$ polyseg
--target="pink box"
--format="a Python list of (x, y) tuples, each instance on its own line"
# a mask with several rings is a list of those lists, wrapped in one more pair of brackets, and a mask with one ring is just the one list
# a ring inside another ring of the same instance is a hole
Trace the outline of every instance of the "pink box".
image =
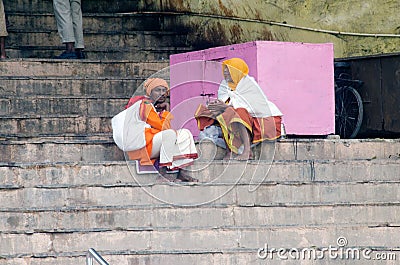
[(250, 69), (249, 75), (254, 77), (270, 100), (275, 103), (284, 115), (283, 120), (287, 135), (308, 135), (312, 136), (334, 134), (335, 130), (334, 70), (334, 59), (333, 44), (329, 43), (320, 44), (266, 41), (256, 41), (219, 47), (199, 51), (170, 55), (171, 110), (175, 117), (172, 125), (176, 128), (189, 128), (195, 137), (199, 134), (194, 116), (198, 105), (207, 101), (208, 97), (216, 98), (219, 84), (223, 78), (220, 62), (233, 57), (239, 57), (246, 61)]

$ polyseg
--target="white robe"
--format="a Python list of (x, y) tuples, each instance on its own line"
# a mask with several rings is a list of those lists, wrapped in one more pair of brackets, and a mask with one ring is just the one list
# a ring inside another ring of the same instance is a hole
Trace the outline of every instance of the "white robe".
[(282, 113), (275, 104), (269, 101), (264, 93), (253, 77), (247, 75), (239, 81), (235, 91), (232, 91), (224, 79), (221, 83), (218, 92), (218, 99), (224, 102), (230, 98), (229, 104), (234, 108), (245, 108), (249, 113), (253, 117), (260, 118), (264, 118), (272, 116), (282, 116)]

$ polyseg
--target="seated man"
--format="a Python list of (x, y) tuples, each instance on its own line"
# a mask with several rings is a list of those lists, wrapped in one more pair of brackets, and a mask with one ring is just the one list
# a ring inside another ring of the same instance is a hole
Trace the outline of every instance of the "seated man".
[[(120, 149), (127, 152), (129, 158), (133, 160), (140, 160), (140, 165), (152, 165), (159, 159), (159, 171), (160, 175), (158, 181), (175, 181), (173, 182), (184, 181), (197, 182), (197, 179), (191, 177), (180, 170), (182, 168), (190, 165), (197, 156), (197, 151), (195, 147), (193, 137), (190, 131), (186, 129), (175, 130), (171, 129), (170, 121), (173, 117), (170, 111), (169, 103), (166, 101), (169, 90), (168, 84), (165, 80), (158, 78), (151, 78), (145, 81), (144, 87), (147, 95), (132, 97), (125, 110), (112, 119), (113, 134), (114, 140)], [(172, 170), (179, 169), (179, 173), (177, 178), (170, 177), (167, 173), (167, 167)]]
[[(211, 102), (206, 106), (200, 105), (195, 114), (199, 129), (202, 130), (208, 126), (215, 124), (221, 127), (223, 136), (227, 146), (227, 153), (224, 159), (232, 158), (239, 160), (248, 160), (251, 156), (251, 143), (257, 143), (266, 140), (271, 140), (279, 138), (281, 134), (281, 118), (282, 114), (275, 104), (269, 101), (253, 77), (248, 75), (249, 69), (246, 63), (241, 58), (233, 58), (222, 62), (222, 71), (224, 78), (220, 85), (218, 92), (218, 100)], [(232, 152), (237, 155), (233, 157)]]

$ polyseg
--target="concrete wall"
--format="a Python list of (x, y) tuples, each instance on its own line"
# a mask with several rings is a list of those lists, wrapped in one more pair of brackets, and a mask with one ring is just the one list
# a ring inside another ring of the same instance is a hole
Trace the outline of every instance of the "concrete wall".
[[(175, 25), (185, 28), (190, 28), (192, 33), (188, 38), (188, 42), (198, 48), (205, 48), (213, 46), (232, 44), (256, 40), (269, 40), (303, 42), (332, 42), (335, 46), (335, 57), (345, 57), (395, 52), (399, 51), (400, 41), (400, 17), (398, 13), (400, 2), (396, 0), (328, 0), (324, 1), (316, 0), (254, 0), (250, 1), (228, 0), (159, 0), (155, 1), (141, 0), (137, 7), (143, 11), (162, 11), (187, 12), (176, 17)], [(322, 30), (357, 33), (353, 35), (348, 35), (317, 32)], [(376, 34), (391, 34), (395, 36), (357, 36), (361, 33)], [(237, 19), (220, 18), (216, 16), (241, 18)], [(302, 29), (298, 27), (305, 27), (310, 29)], [(189, 12), (198, 13), (197, 16)]]

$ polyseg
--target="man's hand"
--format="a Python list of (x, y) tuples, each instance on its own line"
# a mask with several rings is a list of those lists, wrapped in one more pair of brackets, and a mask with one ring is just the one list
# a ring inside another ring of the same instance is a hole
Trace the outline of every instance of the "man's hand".
[(162, 103), (156, 104), (155, 107), (157, 111), (157, 112), (166, 111), (170, 111), (170, 104), (168, 102), (164, 102)]
[(228, 109), (228, 105), (227, 105), (223, 102), (219, 100), (215, 100), (217, 101), (210, 102), (208, 105), (208, 108), (210, 111), (215, 117), (219, 115), (224, 112), (227, 107)]

